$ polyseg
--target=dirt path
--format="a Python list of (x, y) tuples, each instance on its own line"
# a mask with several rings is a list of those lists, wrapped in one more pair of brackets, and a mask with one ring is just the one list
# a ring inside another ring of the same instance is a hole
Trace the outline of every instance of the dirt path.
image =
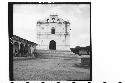
[(33, 80), (44, 81), (51, 80), (55, 81), (68, 80), (89, 80), (90, 78), (90, 69), (86, 68), (80, 67), (80, 59), (68, 58), (60, 58), (56, 59), (40, 59), (24, 60), (15, 60), (14, 63), (14, 80)]

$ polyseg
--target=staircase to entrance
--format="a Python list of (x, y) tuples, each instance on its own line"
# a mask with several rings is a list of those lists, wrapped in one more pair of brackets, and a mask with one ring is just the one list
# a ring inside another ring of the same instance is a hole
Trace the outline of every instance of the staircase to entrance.
[(71, 57), (75, 57), (79, 55), (74, 54), (74, 53), (68, 50), (37, 50), (38, 56), (38, 57), (45, 58), (57, 58), (68, 57), (66, 58)]

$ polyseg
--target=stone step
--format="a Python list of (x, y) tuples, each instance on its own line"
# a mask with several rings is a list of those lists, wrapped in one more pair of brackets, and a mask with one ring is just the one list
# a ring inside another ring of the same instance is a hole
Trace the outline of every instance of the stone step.
[(40, 52), (38, 57), (41, 58), (52, 58), (50, 59), (55, 58), (72, 58), (75, 57), (73, 58), (78, 58), (78, 55), (71, 55), (61, 54), (57, 55), (59, 54), (40, 54)]
[(73, 52), (65, 50), (64, 51), (60, 50), (37, 50), (37, 52), (44, 54), (75, 54)]
[(56, 55), (60, 56), (63, 55), (67, 56), (71, 55), (75, 55), (76, 54), (68, 53), (43, 53), (39, 52), (39, 54), (44, 55)]
[(55, 58), (59, 57), (57, 58), (64, 57), (77, 57), (79, 55), (75, 55), (73, 52), (65, 50), (65, 51), (60, 50), (62, 51), (58, 50), (37, 50), (38, 56), (38, 57), (45, 58), (53, 58), (57, 57)]
[(69, 50), (38, 50), (36, 51), (48, 52), (72, 52)]

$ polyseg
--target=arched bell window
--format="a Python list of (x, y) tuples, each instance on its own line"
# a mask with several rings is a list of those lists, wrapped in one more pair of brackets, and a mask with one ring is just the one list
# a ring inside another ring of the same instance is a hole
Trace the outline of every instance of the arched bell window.
[(51, 29), (51, 34), (55, 34), (55, 28), (53, 26)]

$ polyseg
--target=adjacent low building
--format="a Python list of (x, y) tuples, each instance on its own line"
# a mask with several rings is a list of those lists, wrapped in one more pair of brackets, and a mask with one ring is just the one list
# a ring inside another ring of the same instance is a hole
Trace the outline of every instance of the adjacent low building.
[(91, 58), (90, 57), (91, 53), (90, 55), (91, 51), (91, 47), (89, 46), (83, 47), (77, 46), (74, 48), (70, 48), (72, 49), (70, 50), (76, 54), (78, 54), (81, 58), (81, 65), (84, 66), (90, 66), (90, 62)]
[(76, 54), (81, 55), (90, 55), (91, 49), (91, 47), (89, 46), (84, 47), (76, 46), (75, 48), (71, 48), (71, 51)]
[(15, 35), (13, 35), (12, 39), (11, 37), (11, 42), (13, 45), (13, 56), (16, 57), (33, 57), (34, 56), (34, 52), (36, 48), (37, 44), (33, 42), (27, 40)]

